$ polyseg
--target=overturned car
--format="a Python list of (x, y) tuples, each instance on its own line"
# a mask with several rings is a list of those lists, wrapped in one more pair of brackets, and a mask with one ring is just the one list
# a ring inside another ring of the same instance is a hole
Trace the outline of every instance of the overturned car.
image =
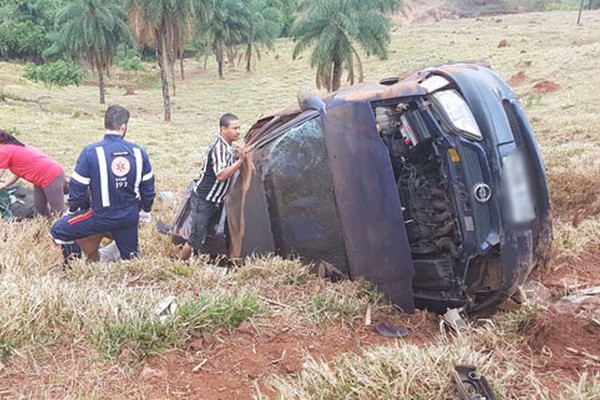
[(447, 307), (463, 306), (472, 311), (493, 309), (513, 294), (550, 247), (551, 231), (549, 195), (544, 167), (531, 128), (515, 95), (508, 85), (488, 68), (477, 64), (457, 63), (407, 72), (395, 77), (342, 89), (323, 98), (299, 94), (299, 106), (285, 109), (262, 118), (253, 125), (244, 140), (253, 150), (226, 202), (229, 232), (229, 255), (233, 257), (272, 253), (284, 256), (297, 255), (308, 262), (324, 262), (351, 278), (364, 277), (372, 282), (405, 312), (412, 312), (415, 306), (443, 312)]

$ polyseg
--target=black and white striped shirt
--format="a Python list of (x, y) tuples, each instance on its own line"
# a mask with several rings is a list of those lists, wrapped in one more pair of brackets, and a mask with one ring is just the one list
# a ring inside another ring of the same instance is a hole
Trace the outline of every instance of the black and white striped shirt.
[(217, 175), (224, 169), (232, 165), (235, 161), (234, 150), (220, 134), (210, 146), (206, 154), (206, 159), (201, 174), (200, 179), (196, 187), (197, 194), (208, 201), (216, 203), (222, 203), (232, 184), (233, 176), (222, 182), (217, 181)]

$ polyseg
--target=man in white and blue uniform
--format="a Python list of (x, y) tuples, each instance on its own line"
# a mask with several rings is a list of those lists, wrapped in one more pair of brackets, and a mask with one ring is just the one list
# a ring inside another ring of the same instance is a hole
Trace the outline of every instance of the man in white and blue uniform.
[(73, 245), (74, 240), (90, 261), (99, 261), (98, 247), (103, 237), (110, 233), (118, 248), (122, 259), (130, 259), (138, 255), (138, 225), (140, 213), (149, 216), (155, 196), (153, 171), (147, 154), (143, 148), (124, 139), (127, 129), (129, 118), (129, 111), (120, 105), (112, 105), (106, 110), (104, 123), (106, 131), (103, 140), (85, 147), (78, 158), (69, 186), (69, 213), (52, 225), (51, 234), (55, 241), (63, 246), (63, 256), (68, 257), (71, 252), (77, 252), (77, 246)]
[(183, 247), (180, 258), (187, 261), (193, 252), (198, 252), (202, 250), (208, 232), (214, 231), (216, 226), (219, 222), (223, 208), (223, 202), (231, 187), (234, 175), (242, 165), (245, 157), (245, 151), (239, 148), (235, 149), (231, 146), (240, 136), (240, 121), (234, 114), (226, 113), (220, 119), (220, 133), (208, 149), (202, 172), (193, 197), (192, 214), (192, 227), (190, 237)]

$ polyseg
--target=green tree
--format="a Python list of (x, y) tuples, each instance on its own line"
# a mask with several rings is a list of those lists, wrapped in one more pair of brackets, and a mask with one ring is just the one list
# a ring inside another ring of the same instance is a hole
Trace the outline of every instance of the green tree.
[(226, 49), (244, 43), (245, 34), (249, 29), (249, 22), (250, 18), (248, 9), (242, 0), (215, 0), (208, 14), (205, 23), (199, 25), (199, 33), (210, 47), (215, 55), (218, 66), (218, 76), (220, 80), (224, 78), (223, 72), (224, 57)]
[(18, 0), (17, 10), (18, 18), (24, 21), (30, 21), (37, 25), (43, 26), (46, 30), (51, 31), (54, 27), (55, 19), (57, 14), (64, 6), (69, 1), (63, 0)]
[(97, 71), (100, 96), (100, 104), (105, 104), (105, 95), (104, 74), (108, 73), (118, 46), (122, 43), (132, 43), (131, 33), (125, 21), (126, 16), (123, 10), (114, 2), (110, 0), (72, 0), (57, 14), (57, 25), (59, 29), (55, 42), (52, 47), (48, 50), (47, 54), (62, 54), (68, 57), (78, 57), (87, 61), (93, 70)]
[(281, 30), (281, 26), (278, 22), (280, 19), (280, 14), (276, 8), (269, 6), (266, 0), (249, 0), (246, 4), (248, 11), (248, 25), (249, 29), (244, 33), (245, 57), (246, 63), (246, 71), (250, 73), (254, 57), (260, 59), (260, 55), (259, 46), (264, 45), (269, 49), (273, 48), (275, 40), (278, 36)]
[(38, 63), (43, 61), (41, 56), (43, 51), (50, 45), (50, 41), (47, 36), (47, 33), (43, 26), (36, 25), (30, 21), (11, 21), (0, 26), (0, 56), (11, 59), (19, 58), (26, 60), (32, 60)]
[(369, 1), (359, 0), (308, 0), (303, 3), (303, 10), (296, 20), (292, 28), (292, 37), (296, 43), (293, 53), (294, 59), (309, 47), (314, 46), (311, 56), (311, 67), (317, 67), (316, 84), (318, 88), (324, 87), (329, 91), (335, 91), (340, 87), (343, 70), (348, 70), (348, 81), (353, 85), (356, 67), (359, 82), (363, 80), (363, 73), (362, 62), (355, 46), (356, 42), (369, 55), (373, 54), (382, 59), (387, 58), (387, 46), (389, 42), (390, 21), (385, 13), (397, 9), (400, 5), (399, 0), (373, 0)]
[(54, 27), (55, 15), (60, 5), (62, 0), (0, 0), (0, 56), (10, 59), (32, 60), (39, 64), (43, 62), (42, 52), (50, 46), (52, 42), (49, 36)]
[(138, 43), (146, 45), (156, 50), (161, 77), (164, 108), (164, 120), (168, 122), (171, 120), (171, 104), (169, 90), (168, 69), (174, 64), (178, 50), (183, 47), (182, 41), (186, 34), (188, 27), (193, 26), (195, 15), (194, 0), (130, 0), (129, 7), (129, 22)]
[(281, 27), (279, 34), (283, 37), (288, 37), (290, 34), (290, 30), (292, 25), (295, 20), (295, 16), (298, 9), (302, 4), (304, 0), (266, 0), (267, 6), (275, 8), (279, 14), (277, 22)]

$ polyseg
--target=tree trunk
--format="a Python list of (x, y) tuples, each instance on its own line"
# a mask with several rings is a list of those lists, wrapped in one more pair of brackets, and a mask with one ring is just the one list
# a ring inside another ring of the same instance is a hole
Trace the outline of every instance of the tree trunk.
[(175, 97), (176, 95), (176, 85), (175, 78), (174, 65), (176, 61), (176, 60), (173, 54), (173, 58), (170, 60), (169, 61), (169, 67), (171, 75), (172, 83), (172, 90), (173, 88), (172, 96)]
[(250, 43), (248, 43), (246, 53), (246, 72), (250, 72), (251, 70), (252, 49), (252, 44)]
[(210, 47), (207, 43), (205, 46), (204, 59), (204, 64), (203, 69), (206, 70), (207, 68), (207, 63), (210, 52)]
[(235, 61), (237, 53), (236, 49), (234, 46), (230, 45), (228, 46), (227, 47), (227, 57), (230, 69), (235, 67)]
[(159, 33), (159, 48), (157, 56), (159, 62), (159, 66), (161, 77), (162, 85), (162, 89), (164, 108), (164, 122), (171, 122), (171, 108), (169, 92), (169, 87), (168, 76), (167, 72), (168, 64), (167, 55), (165, 49), (166, 46), (164, 34)]
[(105, 104), (105, 89), (104, 76), (102, 70), (99, 69), (98, 76), (99, 82), (99, 86), (100, 104)]
[(218, 75), (219, 79), (224, 79), (223, 72), (223, 64), (224, 62), (223, 57), (223, 46), (221, 42), (220, 42), (216, 44), (215, 54), (218, 65)]
[(179, 57), (180, 65), (180, 71), (181, 79), (184, 80), (185, 80), (184, 71), (184, 53), (183, 50), (180, 54), (180, 59)]
[(335, 91), (339, 89), (341, 84), (341, 79), (343, 70), (342, 69), (342, 63), (340, 59), (339, 61), (339, 57), (335, 57), (333, 62), (332, 83), (332, 91)]

